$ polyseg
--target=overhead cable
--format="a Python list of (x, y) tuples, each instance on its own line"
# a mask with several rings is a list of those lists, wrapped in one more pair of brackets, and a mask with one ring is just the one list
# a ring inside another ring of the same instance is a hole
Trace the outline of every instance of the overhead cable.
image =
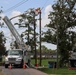
[(46, 1), (41, 9), (42, 11), (49, 0), (46, 0)]
[(18, 7), (28, 1), (29, 0), (22, 0), (22, 1), (11, 7), (4, 11), (4, 13), (8, 12)]

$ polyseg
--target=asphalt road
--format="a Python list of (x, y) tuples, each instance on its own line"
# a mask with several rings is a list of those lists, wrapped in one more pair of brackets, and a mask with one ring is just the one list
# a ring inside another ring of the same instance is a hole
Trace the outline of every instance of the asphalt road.
[(11, 69), (7, 68), (7, 69), (3, 67), (1, 67), (0, 68), (2, 68), (2, 71), (3, 75), (49, 75), (47, 74), (42, 72), (32, 68), (22, 69), (24, 68), (15, 68)]

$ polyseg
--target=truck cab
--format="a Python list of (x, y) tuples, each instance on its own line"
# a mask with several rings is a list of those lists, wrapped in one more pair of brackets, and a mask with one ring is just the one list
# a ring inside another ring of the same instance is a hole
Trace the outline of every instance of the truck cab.
[(8, 67), (10, 64), (14, 66), (18, 66), (22, 67), (23, 65), (23, 50), (19, 49), (15, 49), (13, 50), (9, 50), (6, 57), (5, 58), (5, 68), (9, 68)]

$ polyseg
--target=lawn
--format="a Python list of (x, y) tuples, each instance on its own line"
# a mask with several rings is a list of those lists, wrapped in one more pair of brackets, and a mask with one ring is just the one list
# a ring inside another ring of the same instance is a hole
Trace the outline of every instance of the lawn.
[[(42, 59), (42, 66), (44, 66), (44, 68), (39, 68), (38, 70), (42, 71), (48, 74), (54, 74), (65, 75), (63, 74), (68, 75), (66, 74), (71, 75), (76, 75), (76, 70), (69, 70), (69, 68), (58, 68), (60, 69), (52, 68), (48, 68), (49, 66), (48, 65), (48, 61), (56, 61), (56, 59)], [(35, 60), (33, 59), (30, 61), (34, 64), (35, 64)], [(37, 61), (39, 64), (39, 59)]]
[[(56, 59), (42, 59), (42, 66), (47, 67), (48, 67), (48, 61), (56, 61)], [(31, 59), (31, 63), (34, 64), (35, 64), (35, 60), (33, 59)], [(37, 61), (38, 65), (40, 61), (38, 58)]]
[(63, 74), (68, 75), (66, 74), (76, 75), (76, 70), (70, 70), (67, 68), (62, 68), (58, 69), (54, 68), (56, 69), (52, 68), (43, 68), (39, 69), (39, 70), (44, 72), (48, 74), (58, 74), (65, 75)]

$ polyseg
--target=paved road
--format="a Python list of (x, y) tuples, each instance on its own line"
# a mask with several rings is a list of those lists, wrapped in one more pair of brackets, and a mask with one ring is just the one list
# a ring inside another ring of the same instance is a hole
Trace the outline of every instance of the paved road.
[(19, 68), (7, 69), (9, 68), (5, 69), (3, 66), (2, 69), (3, 75), (49, 75), (47, 74), (42, 72), (35, 69), (30, 68), (24, 69)]

